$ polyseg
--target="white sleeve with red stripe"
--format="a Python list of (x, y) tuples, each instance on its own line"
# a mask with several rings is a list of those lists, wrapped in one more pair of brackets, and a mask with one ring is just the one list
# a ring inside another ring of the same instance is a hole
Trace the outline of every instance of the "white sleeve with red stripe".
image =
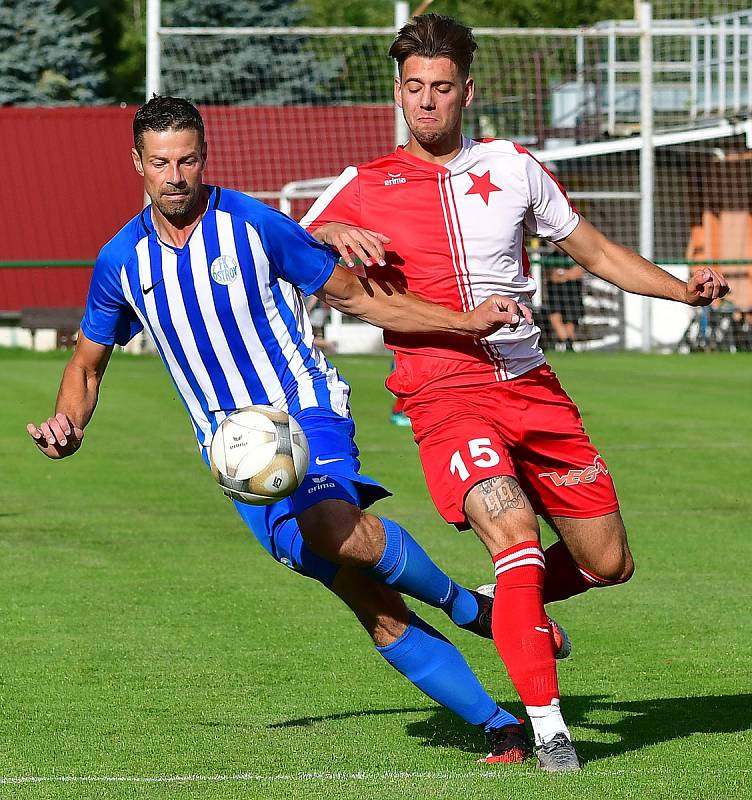
[(532, 234), (555, 241), (560, 240), (572, 233), (579, 223), (579, 215), (571, 203), (563, 187), (550, 172), (527, 151), (522, 148), (518, 148), (523, 155), (525, 172), (529, 193), (529, 208), (525, 218), (525, 228)]
[(331, 222), (340, 222), (352, 225), (360, 225), (360, 200), (358, 174), (358, 168), (350, 165), (341, 174), (324, 192), (316, 201), (305, 215), (300, 222), (301, 226), (309, 230), (314, 230), (324, 224)]

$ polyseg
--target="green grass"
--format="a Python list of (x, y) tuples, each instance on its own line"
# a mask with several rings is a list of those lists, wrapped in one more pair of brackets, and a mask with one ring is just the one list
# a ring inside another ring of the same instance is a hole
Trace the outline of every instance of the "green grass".
[[(0, 350), (1, 397), (0, 610), (0, 796), (19, 798), (438, 798), (737, 798), (749, 795), (752, 710), (750, 623), (750, 454), (752, 450), (752, 358), (745, 355), (654, 357), (635, 355), (560, 355), (553, 361), (615, 477), (637, 563), (636, 577), (626, 586), (590, 593), (554, 607), (575, 640), (575, 654), (560, 666), (563, 706), (586, 766), (578, 776), (543, 776), (531, 764), (493, 769), (476, 764), (484, 737), (433, 704), (386, 666), (345, 607), (318, 586), (275, 564), (252, 540), (196, 455), (188, 421), (158, 360), (117, 356), (110, 366), (97, 413), (80, 454), (57, 464), (35, 452), (24, 426), (49, 415), (65, 356)], [(408, 526), (455, 577), (472, 585), (489, 580), (492, 565), (476, 540), (444, 525), (429, 503), (410, 433), (388, 425), (387, 359), (342, 356), (337, 362), (354, 386), (353, 405), (365, 469), (397, 492), (379, 507)], [(422, 608), (421, 613), (456, 642), (493, 694), (511, 709), (521, 710), (491, 643), (451, 629), (443, 615)], [(60, 776), (149, 777), (198, 776), (185, 782), (62, 782)], [(7, 783), (22, 775), (59, 779), (42, 783)], [(243, 775), (244, 779), (209, 781), (199, 777)]]

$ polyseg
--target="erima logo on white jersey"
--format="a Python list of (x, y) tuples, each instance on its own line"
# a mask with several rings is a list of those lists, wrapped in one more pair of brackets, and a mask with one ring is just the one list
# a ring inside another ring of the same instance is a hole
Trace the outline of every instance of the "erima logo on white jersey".
[(406, 178), (402, 177), (401, 173), (393, 174), (388, 172), (389, 178), (384, 181), (384, 186), (389, 186), (401, 184), (405, 184), (408, 180)]
[(227, 285), (233, 282), (237, 277), (239, 270), (239, 265), (233, 256), (224, 254), (217, 257), (211, 264), (210, 270), (211, 278), (217, 283), (223, 285)]

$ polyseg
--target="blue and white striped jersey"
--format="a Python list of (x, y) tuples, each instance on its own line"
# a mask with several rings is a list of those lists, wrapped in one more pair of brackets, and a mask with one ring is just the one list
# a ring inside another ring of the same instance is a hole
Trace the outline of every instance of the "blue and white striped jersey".
[(183, 248), (176, 248), (160, 240), (152, 223), (150, 206), (132, 220), (101, 250), (95, 265), (81, 329), (88, 338), (103, 345), (124, 344), (145, 328), (151, 335), (189, 413), (200, 445), (207, 446), (216, 427), (229, 412), (251, 404), (269, 404), (294, 414), (307, 408), (324, 407), (348, 418), (349, 387), (313, 343), (313, 335), (301, 295), (315, 293), (330, 277), (338, 258), (285, 215), (236, 191), (212, 187), (206, 213)]

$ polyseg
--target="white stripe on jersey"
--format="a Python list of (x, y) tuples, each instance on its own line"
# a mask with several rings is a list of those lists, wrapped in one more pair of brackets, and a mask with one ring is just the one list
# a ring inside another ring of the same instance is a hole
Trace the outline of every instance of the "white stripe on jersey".
[(455, 269), (463, 285), (467, 300), (467, 310), (475, 308), (476, 302), (473, 293), (471, 278), (467, 267), (467, 263), (459, 221), (453, 196), (452, 175), (448, 173), (439, 177), (440, 191), (443, 195), (442, 202), (446, 204), (446, 212), (451, 230), (454, 237), (457, 256), (455, 264)]
[(305, 308), (305, 303), (301, 291), (287, 281), (279, 279), (278, 284), (279, 288), (287, 306), (297, 322), (298, 326), (302, 333), (302, 337), (305, 344), (311, 348), (314, 339), (313, 332), (309, 318)]
[[(451, 176), (447, 176), (446, 182), (447, 192), (452, 202), (447, 201), (450, 211), (450, 217), (457, 231), (457, 245), (460, 250), (461, 260), (461, 267), (466, 280), (473, 309), (479, 304), (473, 293), (472, 277), (467, 262), (467, 254), (464, 247), (464, 239)], [(481, 339), (479, 343), (488, 356), (494, 366), (497, 380), (505, 380), (509, 377), (506, 367), (506, 363), (499, 350), (492, 345), (485, 339)], [(483, 302), (484, 297), (479, 302)]]
[[(189, 413), (195, 425), (199, 427), (203, 444), (208, 445), (211, 437), (211, 425), (175, 357), (160, 326), (153, 291), (144, 296), (146, 316), (142, 314), (135, 303), (124, 268), (121, 272), (121, 283), (125, 298), (138, 316), (145, 330), (150, 330), (160, 346), (171, 375), (188, 408)], [(152, 286), (151, 269), (148, 249), (149, 239), (144, 237), (136, 246), (139, 277), (142, 286)]]
[[(166, 248), (162, 248), (162, 271), (169, 314), (175, 328), (189, 366), (205, 396), (207, 405), (211, 412), (219, 407), (219, 402), (217, 398), (215, 389), (198, 349), (192, 327), (189, 321), (184, 302), (177, 271), (177, 255)], [(196, 230), (194, 234), (199, 234), (200, 230)]]
[(259, 291), (270, 327), (296, 380), (299, 400), (301, 409), (319, 406), (312, 379), (299, 353), (292, 340), (269, 287), (271, 281), (269, 262), (258, 234), (254, 227), (246, 222), (245, 227), (256, 268), (256, 275)]
[[(247, 351), (271, 404), (280, 409), (287, 411), (288, 405), (283, 388), (266, 351), (260, 339), (250, 311), (249, 301), (246, 294), (243, 280), (235, 280), (228, 285), (231, 303), (238, 328), (243, 339)], [(216, 210), (216, 221), (220, 250), (224, 254), (230, 254), (239, 264), (232, 225), (232, 216), (227, 212)], [(257, 275), (260, 264), (254, 252), (255, 264)]]
[(309, 316), (305, 308), (302, 293), (297, 288), (285, 281), (280, 280), (279, 285), (286, 303), (295, 317), (303, 333), (304, 342), (310, 349), (317, 367), (322, 374), (326, 376), (326, 380), (330, 403), (334, 412), (341, 416), (346, 418), (350, 417), (348, 402), (350, 387), (341, 379), (335, 367), (328, 362), (324, 353), (315, 346), (313, 332)]
[(307, 228), (321, 213), (329, 204), (334, 197), (349, 183), (358, 176), (358, 171), (357, 167), (349, 166), (337, 177), (319, 197), (302, 219), (300, 223), (303, 228)]
[(350, 388), (347, 383), (340, 379), (339, 373), (335, 367), (327, 362), (326, 357), (320, 350), (316, 349), (316, 362), (318, 367), (326, 376), (326, 380), (329, 393), (330, 402), (335, 413), (342, 417), (346, 418), (350, 418), (349, 399)]
[(252, 400), (239, 369), (233, 357), (222, 325), (219, 319), (213, 297), (207, 260), (205, 244), (202, 231), (199, 227), (190, 239), (189, 248), (193, 279), (199, 306), (208, 336), (230, 390), (236, 408), (242, 408), (252, 404)]
[[(471, 275), (468, 266), (451, 179), (451, 174), (443, 175), (439, 172), (438, 177), (439, 192), (454, 270), (461, 296), (464, 310), (469, 310), (476, 307), (476, 302), (473, 295)], [(479, 339), (478, 343), (487, 355), (494, 368), (497, 381), (508, 377), (503, 359), (499, 357), (495, 349), (484, 339)]]
[(462, 307), (464, 311), (469, 311), (469, 306), (468, 299), (466, 295), (466, 288), (464, 284), (458, 264), (458, 260), (453, 239), (451, 226), (449, 220), (447, 203), (442, 184), (442, 175), (438, 172), (438, 181), (440, 201), (446, 229), (448, 243)]

